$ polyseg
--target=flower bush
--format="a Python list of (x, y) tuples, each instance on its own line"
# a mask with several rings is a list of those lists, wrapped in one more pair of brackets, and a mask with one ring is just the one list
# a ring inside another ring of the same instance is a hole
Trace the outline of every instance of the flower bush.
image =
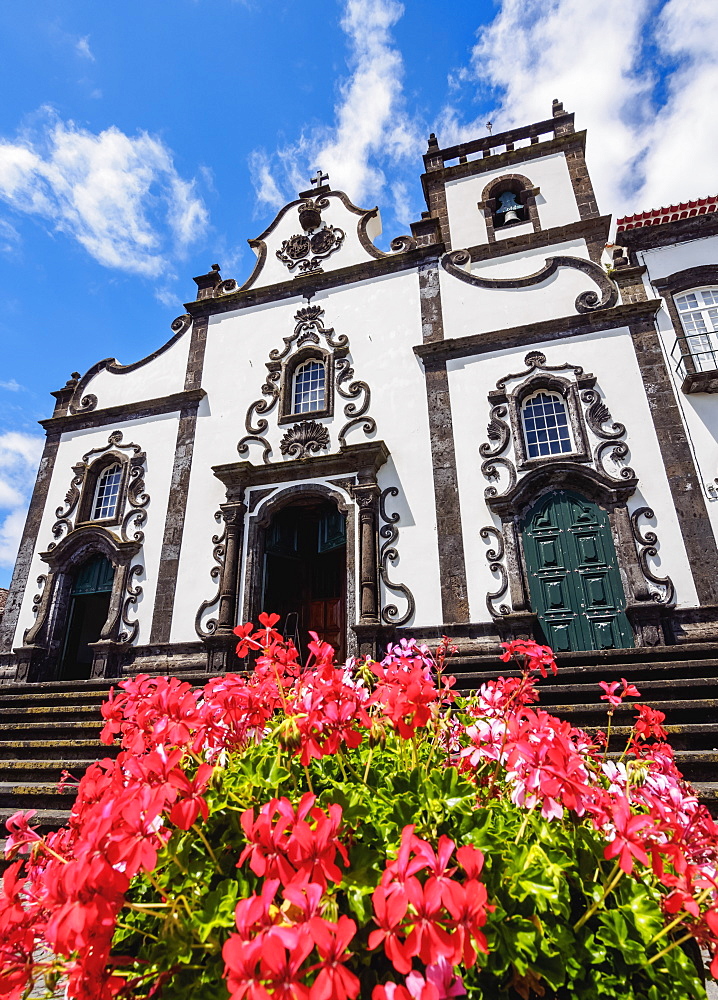
[(625, 751), (607, 752), (615, 706), (640, 694), (629, 682), (601, 683), (610, 730), (590, 736), (536, 707), (538, 676), (557, 671), (551, 650), (529, 642), (507, 642), (502, 659), (521, 668), (463, 699), (445, 672), (452, 648), (445, 639), (435, 652), (404, 639), (381, 660), (335, 664), (333, 649), (313, 635), (307, 666), (275, 630), (277, 615), (261, 615), (258, 630), (250, 623), (237, 629), (239, 657), (254, 655), (253, 670), (210, 679), (201, 691), (175, 678), (140, 676), (120, 682), (103, 707), (103, 742), (122, 741), (119, 756), (94, 763), (81, 778), (68, 826), (42, 837), (31, 827), (32, 813), (17, 814), (9, 821), (4, 894), (0, 900), (0, 997), (16, 1000), (43, 986), (75, 1000), (159, 997), (169, 1000), (313, 1000), (573, 997), (678, 1000), (705, 997), (698, 945), (713, 950), (712, 974), (718, 973), (718, 828), (679, 773), (665, 739), (662, 713), (640, 705)]

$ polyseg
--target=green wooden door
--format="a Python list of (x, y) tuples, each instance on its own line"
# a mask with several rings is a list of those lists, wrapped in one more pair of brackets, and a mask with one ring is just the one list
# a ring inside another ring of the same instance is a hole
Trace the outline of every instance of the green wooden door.
[(556, 651), (622, 648), (634, 647), (634, 636), (625, 613), (625, 599), (607, 514), (594, 503), (568, 491), (560, 491), (547, 495), (526, 517), (522, 535), (533, 610), (537, 613), (547, 642)]

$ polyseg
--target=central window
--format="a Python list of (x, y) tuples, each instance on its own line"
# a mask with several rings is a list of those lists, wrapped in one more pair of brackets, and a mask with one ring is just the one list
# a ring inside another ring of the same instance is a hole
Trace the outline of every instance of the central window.
[(115, 518), (118, 503), (122, 478), (122, 468), (120, 464), (113, 464), (103, 470), (97, 482), (92, 512), (92, 520), (103, 520)]
[(573, 447), (569, 430), (567, 412), (565, 403), (560, 394), (543, 390), (533, 394), (525, 400), (522, 406), (522, 416), (527, 458), (534, 458), (571, 452)]
[(299, 366), (294, 373), (293, 388), (293, 405), (292, 409), (294, 414), (310, 413), (324, 410), (326, 405), (326, 374), (324, 362), (312, 359)]

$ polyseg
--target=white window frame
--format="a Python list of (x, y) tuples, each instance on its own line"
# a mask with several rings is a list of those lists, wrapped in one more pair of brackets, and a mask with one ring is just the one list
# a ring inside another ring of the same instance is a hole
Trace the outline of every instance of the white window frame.
[(678, 313), (686, 340), (687, 347), (696, 371), (715, 370), (718, 366), (718, 286), (704, 286), (684, 291), (674, 295), (675, 306)]
[[(327, 376), (326, 362), (316, 357), (311, 357), (296, 367), (292, 377), (292, 415), (300, 415), (321, 412), (325, 410), (327, 405)], [(319, 376), (316, 380), (311, 379), (307, 388), (300, 388), (298, 384), (302, 374), (311, 366), (317, 366), (320, 370)], [(304, 393), (303, 398), (298, 398), (298, 392)], [(312, 398), (313, 394), (316, 398)]]
[[(90, 520), (95, 521), (108, 521), (116, 519), (120, 502), (123, 477), (123, 468), (121, 463), (117, 462), (103, 468), (98, 477), (94, 492)], [(111, 476), (113, 480), (108, 491), (106, 485)]]
[[(548, 459), (563, 455), (575, 453), (575, 444), (573, 440), (568, 404), (561, 394), (555, 390), (543, 387), (536, 390), (521, 401), (521, 420), (524, 448), (526, 460), (533, 461), (540, 459)], [(540, 396), (544, 396), (560, 401), (565, 423), (554, 425), (558, 432), (554, 440), (548, 435), (546, 442), (538, 441), (538, 430), (551, 431), (550, 420), (545, 420), (546, 426), (541, 428), (527, 426), (527, 407)], [(555, 449), (542, 450), (543, 444), (550, 445), (552, 440), (568, 446)], [(535, 442), (530, 442), (528, 434), (536, 434), (537, 438)], [(559, 432), (565, 427), (565, 436)]]

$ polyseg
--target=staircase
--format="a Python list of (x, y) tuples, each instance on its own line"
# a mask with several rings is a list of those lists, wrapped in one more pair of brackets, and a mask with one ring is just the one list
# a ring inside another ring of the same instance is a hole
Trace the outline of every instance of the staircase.
[[(599, 680), (620, 680), (621, 676), (636, 684), (642, 698), (630, 700), (615, 711), (611, 749), (620, 752), (635, 717), (634, 703), (645, 703), (664, 712), (669, 739), (676, 752), (677, 764), (712, 811), (718, 814), (718, 644), (702, 644), (562, 654), (559, 659), (559, 673), (539, 682), (540, 707), (590, 731), (606, 726), (606, 703), (600, 700)], [(37, 809), (35, 820), (45, 828), (57, 827), (66, 820), (74, 791), (71, 785), (59, 793), (56, 787), (65, 768), (78, 778), (92, 761), (118, 753), (117, 743), (108, 747), (98, 743), (102, 724), (100, 706), (113, 682), (93, 680), (0, 686), (0, 823), (17, 810)], [(516, 673), (494, 655), (466, 651), (452, 659), (450, 669), (457, 677), (456, 690), (466, 692), (501, 674)], [(205, 672), (179, 671), (178, 677), (201, 686), (209, 679)]]
[[(636, 716), (635, 704), (646, 704), (666, 715), (664, 724), (679, 768), (714, 815), (718, 815), (718, 642), (647, 648), (565, 653), (557, 657), (558, 674), (538, 681), (539, 707), (592, 733), (607, 726), (607, 703), (600, 700), (599, 681), (619, 681), (623, 676), (638, 688), (641, 698), (627, 698), (613, 716), (610, 750), (620, 757)], [(466, 693), (499, 674), (506, 676), (517, 674), (510, 663), (497, 663), (495, 655), (463, 653), (451, 659), (451, 671), (457, 678), (455, 690)]]

